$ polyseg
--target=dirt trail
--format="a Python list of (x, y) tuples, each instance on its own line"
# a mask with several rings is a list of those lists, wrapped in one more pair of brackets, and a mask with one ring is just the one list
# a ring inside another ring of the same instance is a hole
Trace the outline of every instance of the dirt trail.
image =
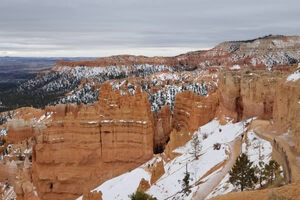
[(212, 173), (221, 168), (222, 169), (218, 172), (212, 177), (211, 177), (205, 182), (199, 185), (197, 191), (194, 196), (193, 199), (198, 200), (202, 200), (204, 199), (216, 188), (233, 166), (237, 158), (240, 154), (241, 150), (241, 146), (242, 142), (241, 137), (237, 137), (233, 142), (228, 143), (230, 149), (230, 153), (229, 158), (224, 164), (213, 171)]
[(293, 182), (300, 181), (300, 165), (298, 161), (300, 157), (299, 153), (294, 152), (291, 148), (289, 141), (283, 139), (281, 134), (276, 133), (276, 130), (273, 129), (272, 126), (269, 121), (263, 120), (255, 120), (251, 123), (250, 127), (256, 134), (264, 139), (269, 141), (272, 145), (273, 149), (273, 154), (272, 152), (273, 159), (277, 160), (284, 168), (286, 179), (287, 180)]

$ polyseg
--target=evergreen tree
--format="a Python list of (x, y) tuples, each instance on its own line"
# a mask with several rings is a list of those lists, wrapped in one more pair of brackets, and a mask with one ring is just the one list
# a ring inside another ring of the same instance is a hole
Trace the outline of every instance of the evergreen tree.
[(270, 183), (272, 184), (273, 180), (275, 179), (276, 173), (278, 173), (279, 168), (279, 164), (274, 160), (270, 160), (268, 164), (265, 164), (264, 175), (265, 179)]
[(264, 174), (265, 168), (264, 168), (265, 166), (263, 161), (259, 161), (258, 166), (255, 167), (255, 171), (257, 175), (258, 173), (258, 178), (260, 185), (260, 187), (264, 186), (262, 184), (263, 180), (265, 180), (265, 178)]
[(255, 168), (253, 167), (252, 166), (253, 163), (249, 160), (246, 154), (242, 153), (237, 159), (235, 164), (229, 174), (230, 174), (230, 179), (229, 179), (232, 184), (236, 186), (239, 186), (241, 190), (242, 191), (247, 188), (252, 188), (253, 186), (257, 181), (258, 180), (255, 174)]
[(190, 174), (187, 170), (187, 164), (186, 166), (186, 170), (185, 175), (183, 179), (182, 188), (183, 188), (183, 192), (188, 195), (190, 192), (190, 187), (189, 182), (190, 178)]
[(151, 196), (141, 191), (137, 190), (136, 192), (130, 195), (129, 196), (130, 200), (157, 200), (157, 198)]
[(200, 141), (198, 137), (198, 134), (194, 134), (192, 138), (191, 145), (192, 143), (192, 153), (195, 159), (198, 159), (200, 155), (201, 149), (202, 151), (202, 146)]

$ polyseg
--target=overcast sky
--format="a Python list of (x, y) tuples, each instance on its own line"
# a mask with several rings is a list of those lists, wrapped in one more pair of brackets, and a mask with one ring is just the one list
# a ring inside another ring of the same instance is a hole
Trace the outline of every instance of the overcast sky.
[(249, 39), (270, 34), (300, 35), (300, 0), (294, 0), (106, 0), (0, 0), (0, 56), (103, 56), (119, 54), (142, 54), (150, 56), (157, 55), (174, 55), (191, 50), (204, 49), (210, 48), (223, 41)]

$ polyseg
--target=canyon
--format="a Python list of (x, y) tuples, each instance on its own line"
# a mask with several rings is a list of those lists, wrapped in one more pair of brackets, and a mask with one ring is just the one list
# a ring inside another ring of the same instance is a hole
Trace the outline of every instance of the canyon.
[[(12, 197), (22, 200), (36, 199), (45, 200), (65, 199), (69, 200), (79, 198), (91, 200), (102, 199), (107, 191), (91, 191), (108, 181), (142, 168), (150, 173), (138, 181), (139, 188), (156, 196), (153, 188), (159, 185), (161, 180), (167, 172), (167, 166), (182, 155), (177, 149), (189, 143), (194, 133), (198, 133), (205, 140), (212, 132), (221, 133), (230, 126), (242, 127), (243, 131), (236, 134), (234, 140), (227, 140), (224, 149), (224, 156), (235, 157), (232, 148), (241, 144), (237, 143), (240, 134), (247, 134), (251, 131), (272, 144), (273, 150), (272, 156), (282, 167), (284, 183), (289, 185), (269, 191), (292, 191), (292, 200), (300, 192), (294, 189), (299, 186), (300, 176), (300, 63), (300, 36), (269, 36), (253, 40), (223, 43), (210, 50), (191, 52), (173, 57), (151, 57), (123, 55), (84, 61), (59, 61), (50, 71), (42, 72), (35, 78), (20, 86), (18, 91), (50, 92), (62, 90), (66, 93), (43, 109), (28, 107), (18, 108), (11, 113), (5, 112), (3, 116), (11, 115), (1, 127), (1, 140), (6, 142), (1, 146), (0, 182), (7, 186), (2, 193), (3, 200)], [(235, 193), (215, 198), (220, 199), (240, 198), (252, 193), (262, 195), (256, 191)], [(197, 182), (201, 185), (205, 177), (217, 171), (220, 162), (215, 165)], [(205, 126), (218, 119), (218, 129), (203, 131)]]

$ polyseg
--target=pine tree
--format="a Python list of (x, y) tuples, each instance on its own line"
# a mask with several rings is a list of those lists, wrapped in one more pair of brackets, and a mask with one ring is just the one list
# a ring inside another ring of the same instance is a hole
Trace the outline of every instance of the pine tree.
[(147, 194), (142, 191), (137, 190), (136, 192), (130, 195), (129, 196), (130, 199), (133, 200), (156, 200), (158, 199), (154, 197)]
[(265, 181), (264, 170), (265, 172), (264, 168), (265, 166), (263, 161), (259, 161), (258, 166), (256, 166), (255, 170), (258, 175), (258, 178), (260, 186), (261, 187), (263, 186), (262, 183), (264, 179)]
[(190, 187), (189, 182), (190, 178), (190, 174), (187, 169), (187, 164), (186, 166), (186, 170), (185, 175), (183, 179), (182, 188), (183, 188), (183, 192), (188, 195), (190, 192)]
[(246, 154), (242, 153), (237, 159), (235, 164), (229, 174), (230, 174), (230, 179), (229, 179), (232, 184), (236, 186), (239, 186), (241, 190), (242, 191), (247, 188), (252, 188), (253, 186), (257, 181), (258, 180), (255, 174), (255, 168), (253, 167), (252, 166), (253, 163), (249, 160)]
[(277, 171), (278, 173), (279, 168), (279, 164), (274, 160), (270, 160), (268, 164), (265, 164), (264, 174), (265, 178), (268, 182), (272, 184), (272, 183), (275, 178)]
[(202, 151), (202, 146), (200, 141), (198, 137), (198, 134), (194, 134), (192, 138), (192, 143), (191, 141), (192, 147), (192, 151), (193, 149), (192, 153), (195, 159), (198, 159), (200, 155), (201, 149)]

